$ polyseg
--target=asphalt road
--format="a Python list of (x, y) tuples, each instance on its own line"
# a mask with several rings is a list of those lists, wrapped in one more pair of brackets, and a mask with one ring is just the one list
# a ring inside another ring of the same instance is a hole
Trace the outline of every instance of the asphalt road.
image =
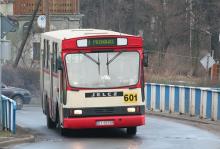
[(43, 115), (40, 107), (24, 107), (24, 109), (17, 112), (17, 124), (30, 130), (36, 137), (36, 141), (33, 143), (22, 144), (8, 147), (11, 149), (104, 149), (102, 148), (109, 149), (209, 149), (220, 149), (220, 137), (213, 134), (207, 131), (191, 126), (183, 124), (169, 120), (157, 117), (153, 117), (147, 116), (147, 121), (146, 126), (139, 127), (138, 131), (136, 136), (132, 138), (126, 136), (125, 130), (121, 129), (107, 129), (72, 131), (65, 137), (60, 136), (57, 130), (51, 130), (47, 129), (46, 124), (46, 117)]

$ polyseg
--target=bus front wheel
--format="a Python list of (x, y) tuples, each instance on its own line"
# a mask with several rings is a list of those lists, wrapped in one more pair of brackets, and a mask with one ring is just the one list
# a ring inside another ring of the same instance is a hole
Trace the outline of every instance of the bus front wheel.
[(137, 131), (137, 127), (128, 127), (127, 130), (127, 134), (130, 136), (135, 136)]

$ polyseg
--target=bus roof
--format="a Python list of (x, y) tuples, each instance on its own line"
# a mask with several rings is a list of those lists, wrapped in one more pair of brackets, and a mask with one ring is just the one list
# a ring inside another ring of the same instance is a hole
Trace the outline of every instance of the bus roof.
[(50, 37), (48, 38), (53, 38), (59, 40), (69, 39), (74, 38), (86, 37), (90, 36), (105, 35), (117, 35), (130, 36), (134, 36), (132, 35), (127, 34), (111, 31), (107, 30), (93, 29), (67, 29), (65, 30), (61, 30), (46, 32), (42, 34), (43, 36), (47, 38)]

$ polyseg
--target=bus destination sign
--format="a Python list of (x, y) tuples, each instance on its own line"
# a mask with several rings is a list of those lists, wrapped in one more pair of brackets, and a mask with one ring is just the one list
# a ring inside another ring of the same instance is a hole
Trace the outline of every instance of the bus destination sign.
[(116, 46), (117, 44), (117, 38), (106, 38), (100, 39), (101, 38), (97, 39), (88, 39), (88, 46)]

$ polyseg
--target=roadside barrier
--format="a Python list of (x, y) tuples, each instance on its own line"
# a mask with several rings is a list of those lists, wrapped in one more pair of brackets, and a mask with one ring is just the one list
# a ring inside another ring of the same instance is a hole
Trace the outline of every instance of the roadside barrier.
[(3, 130), (7, 130), (13, 132), (11, 133), (16, 133), (16, 102), (13, 100), (3, 95), (2, 95), (0, 99), (0, 120), (1, 120), (0, 122), (2, 126)]
[(220, 120), (220, 90), (216, 89), (197, 87), (184, 86), (172, 85), (161, 84), (151, 83), (146, 83), (145, 85), (146, 95), (147, 109), (153, 111), (168, 112), (173, 113), (175, 112), (181, 114), (188, 114), (191, 116), (199, 116), (199, 118), (204, 118), (210, 119), (216, 121), (216, 120)]

